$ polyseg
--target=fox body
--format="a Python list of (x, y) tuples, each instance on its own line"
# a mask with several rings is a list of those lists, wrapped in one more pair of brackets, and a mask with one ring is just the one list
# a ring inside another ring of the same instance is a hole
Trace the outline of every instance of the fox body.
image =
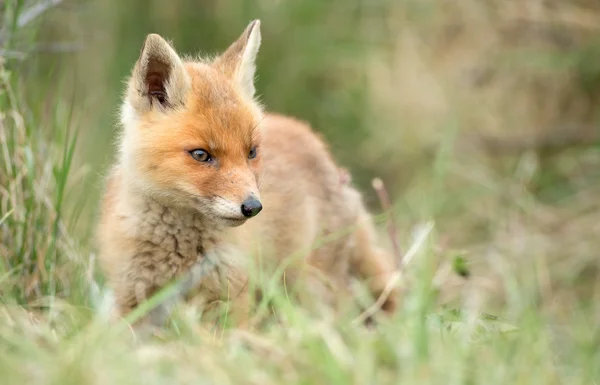
[[(174, 279), (186, 278), (182, 297), (200, 299), (206, 303), (228, 299), (232, 301), (231, 314), (241, 325), (247, 321), (250, 295), (248, 280), (250, 267), (258, 254), (265, 261), (264, 270), (275, 267), (294, 254), (286, 269), (286, 285), (303, 282), (311, 293), (332, 302), (352, 275), (364, 279), (375, 297), (381, 295), (395, 269), (392, 256), (378, 246), (373, 225), (359, 193), (350, 185), (346, 171), (338, 168), (325, 145), (308, 125), (289, 117), (265, 113), (255, 99), (254, 78), (256, 56), (260, 43), (260, 22), (255, 20), (224, 53), (210, 60), (181, 58), (170, 44), (155, 34), (148, 35), (130, 77), (121, 112), (122, 133), (119, 139), (119, 158), (108, 174), (98, 230), (99, 260), (115, 298), (117, 315), (124, 315)], [(386, 311), (394, 311), (398, 293), (393, 290), (382, 305)], [(322, 237), (332, 235), (323, 245), (313, 247)]]

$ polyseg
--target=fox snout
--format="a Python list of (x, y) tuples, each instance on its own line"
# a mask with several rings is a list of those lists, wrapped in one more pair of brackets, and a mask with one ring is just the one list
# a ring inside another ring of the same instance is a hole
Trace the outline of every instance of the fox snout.
[(261, 212), (263, 208), (254, 173), (250, 172), (241, 172), (247, 170), (237, 170), (237, 172), (226, 173), (218, 184), (219, 188), (210, 190), (213, 195), (209, 204), (204, 209), (208, 209), (212, 215), (223, 220), (232, 222), (237, 225), (237, 222), (243, 223), (247, 220), (256, 216)]
[(262, 206), (261, 202), (257, 199), (253, 197), (249, 197), (242, 203), (241, 207), (241, 211), (243, 215), (247, 218), (250, 218), (255, 216), (262, 210)]
[(220, 191), (219, 194), (226, 199), (228, 199), (230, 204), (235, 204), (235, 210), (241, 219), (245, 220), (254, 217), (259, 214), (263, 208), (259, 193), (257, 189), (257, 184), (256, 175), (251, 170), (242, 168), (233, 170), (226, 174), (224, 186), (227, 186), (227, 191)]
[(239, 226), (247, 220), (259, 214), (263, 208), (261, 201), (257, 198), (255, 194), (249, 194), (247, 198), (240, 203), (237, 201), (228, 199), (220, 196), (212, 199), (211, 202), (209, 211), (214, 218), (219, 222), (223, 223), (228, 226)]

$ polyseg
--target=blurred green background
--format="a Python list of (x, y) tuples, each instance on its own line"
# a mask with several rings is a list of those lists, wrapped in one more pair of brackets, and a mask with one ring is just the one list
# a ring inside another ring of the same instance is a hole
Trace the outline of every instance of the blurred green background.
[[(372, 212), (383, 211), (371, 186), (371, 179), (381, 177), (393, 198), (400, 239), (407, 244), (414, 226), (428, 220), (436, 221), (438, 264), (452, 263), (455, 256), (466, 256), (474, 273), (470, 282), (493, 297), (504, 298), (498, 278), (506, 268), (523, 276), (524, 281), (547, 286), (548, 292), (539, 293), (542, 301), (564, 295), (566, 303), (578, 287), (585, 298), (596, 292), (600, 222), (600, 150), (598, 144), (598, 91), (600, 84), (600, 3), (593, 1), (460, 0), (451, 2), (427, 0), (307, 0), (215, 1), (106, 0), (102, 1), (49, 1), (42, 15), (18, 28), (18, 9), (28, 9), (35, 2), (15, 1), (3, 2), (2, 50), (6, 68), (13, 73), (11, 84), (18, 85), (18, 99), (28, 106), (26, 117), (38, 130), (28, 134), (52, 139), (57, 146), (32, 155), (59, 157), (76, 136), (61, 212), (67, 234), (75, 235), (72, 247), (85, 261), (93, 252), (92, 236), (104, 172), (113, 160), (118, 108), (125, 79), (136, 60), (145, 35), (154, 31), (173, 41), (179, 53), (215, 54), (228, 46), (253, 18), (261, 18), (263, 39), (258, 58), (257, 91), (268, 110), (288, 114), (308, 122), (327, 139), (340, 164), (350, 169)], [(465, 281), (450, 276), (445, 294), (460, 293)], [(61, 250), (50, 249), (51, 261), (59, 258)], [(45, 184), (51, 196), (61, 189)], [(36, 271), (33, 258), (29, 270)]]

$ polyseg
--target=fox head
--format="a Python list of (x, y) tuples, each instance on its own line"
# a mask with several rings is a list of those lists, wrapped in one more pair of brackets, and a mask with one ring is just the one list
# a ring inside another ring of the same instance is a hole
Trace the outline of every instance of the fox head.
[(254, 20), (239, 38), (220, 55), (210, 60), (181, 58), (170, 44), (157, 34), (151, 34), (146, 37), (139, 57), (130, 76), (121, 111), (123, 130), (120, 149), (121, 163), (127, 182), (144, 194), (169, 204), (197, 210), (207, 218), (226, 226), (238, 226), (262, 209), (258, 187), (258, 182), (261, 158), (260, 140), (261, 106), (254, 100), (255, 89), (254, 84), (255, 62), (261, 39), (259, 20)]

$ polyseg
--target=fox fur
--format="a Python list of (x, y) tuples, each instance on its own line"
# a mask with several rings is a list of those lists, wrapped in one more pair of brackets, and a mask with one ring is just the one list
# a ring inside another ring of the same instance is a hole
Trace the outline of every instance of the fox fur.
[[(394, 258), (378, 245), (371, 217), (365, 208), (360, 193), (351, 185), (348, 171), (337, 166), (325, 144), (308, 125), (293, 118), (265, 112), (255, 97), (255, 61), (261, 40), (259, 20), (255, 20), (225, 52), (213, 59), (181, 58), (171, 44), (155, 33), (148, 35), (128, 81), (121, 111), (122, 132), (119, 138), (119, 157), (107, 176), (98, 229), (99, 261), (115, 300), (117, 316), (124, 316), (174, 279), (187, 278), (180, 298), (202, 298), (203, 304), (229, 299), (232, 318), (242, 326), (247, 323), (250, 311), (249, 269), (259, 253), (271, 268), (283, 262), (288, 256), (301, 254), (286, 267), (286, 285), (303, 282), (311, 293), (333, 303), (352, 275), (364, 280), (375, 298), (380, 296), (395, 270)], [(249, 198), (259, 202), (265, 207), (254, 217), (245, 217), (240, 208)], [(396, 308), (399, 293), (394, 289), (381, 306), (389, 314)], [(331, 235), (331, 240), (317, 247), (313, 247), (321, 237)], [(331, 285), (322, 285), (315, 275), (325, 276)], [(159, 323), (168, 315), (167, 311), (150, 322)], [(192, 156), (195, 150), (202, 150), (200, 161)], [(206, 153), (211, 159), (203, 161)]]

